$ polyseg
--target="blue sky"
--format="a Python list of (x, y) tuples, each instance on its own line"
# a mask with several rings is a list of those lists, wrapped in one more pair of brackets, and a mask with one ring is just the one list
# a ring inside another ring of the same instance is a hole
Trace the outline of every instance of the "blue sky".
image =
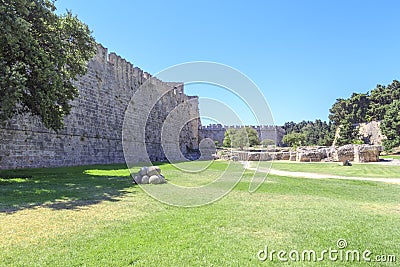
[[(68, 8), (91, 28), (97, 41), (146, 71), (156, 73), (175, 64), (192, 61), (211, 61), (226, 64), (241, 71), (256, 83), (267, 99), (277, 124), (282, 124), (287, 121), (313, 120), (318, 119), (327, 120), (329, 109), (337, 97), (349, 97), (352, 92), (365, 92), (372, 89), (378, 84), (387, 84), (395, 79), (399, 79), (400, 61), (400, 17), (398, 13), (400, 1), (311, 1), (184, 1), (142, 1), (120, 0), (111, 1), (93, 0), (57, 0), (56, 5), (61, 14)], [(196, 88), (188, 88), (187, 92), (202, 96), (230, 101), (230, 105), (238, 108), (238, 113), (243, 113), (237, 99), (227, 97), (217, 90), (201, 90), (197, 85)], [(253, 124), (252, 118), (244, 116), (244, 124)]]

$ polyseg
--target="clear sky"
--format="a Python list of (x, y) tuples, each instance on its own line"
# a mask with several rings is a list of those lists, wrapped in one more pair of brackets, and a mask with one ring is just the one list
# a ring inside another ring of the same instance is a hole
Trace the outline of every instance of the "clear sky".
[[(352, 92), (365, 92), (371, 90), (378, 84), (387, 84), (395, 79), (399, 79), (400, 63), (400, 1), (371, 1), (367, 0), (351, 1), (298, 0), (288, 1), (207, 1), (184, 1), (170, 0), (166, 1), (100, 0), (57, 0), (56, 5), (61, 14), (68, 8), (90, 27), (96, 40), (142, 69), (151, 73), (156, 73), (175, 64), (191, 61), (211, 61), (226, 64), (241, 71), (255, 82), (264, 94), (269, 104), (277, 124), (282, 124), (287, 121), (313, 120), (318, 119), (327, 120), (329, 109), (337, 98), (349, 97)], [(217, 99), (220, 93), (209, 89), (202, 91), (197, 88), (188, 88), (187, 92)]]

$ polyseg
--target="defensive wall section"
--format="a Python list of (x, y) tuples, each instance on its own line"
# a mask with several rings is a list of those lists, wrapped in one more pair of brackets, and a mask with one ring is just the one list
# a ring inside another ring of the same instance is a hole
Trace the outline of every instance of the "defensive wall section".
[[(89, 63), (87, 74), (80, 78), (76, 83), (80, 96), (73, 100), (71, 113), (65, 117), (65, 126), (60, 132), (55, 132), (44, 127), (39, 118), (27, 115), (15, 117), (8, 122), (0, 126), (0, 169), (4, 169), (65, 166), (95, 164), (124, 163), (124, 158), (122, 144), (122, 129), (125, 111), (131, 98), (141, 85), (152, 76), (114, 53), (109, 54), (107, 49), (99, 44), (97, 53)], [(153, 161), (161, 161), (166, 159), (161, 145), (160, 129), (169, 113), (181, 103), (190, 99), (194, 101), (198, 98), (185, 95), (183, 85), (176, 83), (166, 83), (158, 81), (166, 86), (170, 86), (171, 90), (158, 101), (152, 110), (146, 125), (146, 146), (149, 158)], [(186, 124), (180, 133), (181, 149), (184, 154), (188, 148), (193, 150), (198, 149), (198, 137), (199, 121), (193, 121)], [(198, 114), (198, 105), (191, 105), (194, 113)]]
[[(218, 142), (218, 145), (222, 145), (224, 139), (225, 133), (227, 128), (233, 128), (238, 129), (247, 126), (229, 126), (218, 124), (210, 124), (212, 125), (202, 126), (199, 129), (199, 136), (200, 140), (207, 138), (211, 139)], [(274, 141), (276, 145), (282, 145), (282, 139), (285, 134), (285, 130), (279, 126), (269, 125), (262, 125), (260, 126), (249, 126), (257, 131), (260, 141), (267, 139)]]

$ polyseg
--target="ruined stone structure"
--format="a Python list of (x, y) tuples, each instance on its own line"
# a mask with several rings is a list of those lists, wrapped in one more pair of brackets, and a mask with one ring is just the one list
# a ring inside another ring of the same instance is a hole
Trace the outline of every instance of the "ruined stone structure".
[[(0, 127), (0, 169), (7, 169), (27, 167), (45, 167), (96, 164), (123, 163), (124, 157), (121, 139), (123, 122), (126, 108), (132, 96), (145, 81), (152, 76), (148, 73), (133, 65), (114, 53), (109, 54), (106, 48), (99, 46), (96, 56), (89, 62), (88, 73), (75, 83), (81, 95), (72, 102), (73, 107), (70, 114), (65, 119), (65, 128), (57, 133), (45, 128), (38, 118), (27, 116), (15, 118), (6, 124)], [(151, 160), (158, 161), (165, 159), (160, 139), (160, 128), (170, 111), (183, 102), (197, 97), (189, 97), (184, 94), (183, 85), (175, 83), (164, 83), (165, 86), (170, 86), (171, 90), (158, 101), (153, 109), (146, 125), (146, 143), (148, 154)], [(189, 149), (194, 150), (198, 149), (198, 135), (199, 121), (191, 121), (180, 131), (181, 149), (184, 154)], [(198, 106), (193, 105), (194, 111), (198, 113)]]
[(380, 154), (383, 150), (382, 146), (376, 145), (352, 145), (352, 144), (339, 147), (332, 146), (330, 147), (299, 147), (296, 151), (292, 151), (287, 148), (277, 148), (265, 151), (239, 151), (231, 150), (233, 151), (222, 150), (218, 151), (217, 156), (222, 159), (229, 160), (234, 158), (243, 161), (259, 161), (282, 160), (288, 160), (300, 162), (343, 162), (347, 160), (354, 162), (378, 162)]
[[(240, 128), (245, 126), (224, 126), (220, 124), (211, 124), (213, 125), (203, 126), (199, 129), (199, 136), (200, 140), (207, 138), (214, 140), (212, 141), (217, 141), (220, 146), (222, 146), (226, 129), (231, 128), (236, 128), (234, 129)], [(255, 129), (258, 133), (259, 139), (261, 141), (265, 139), (269, 139), (274, 141), (278, 145), (282, 145), (282, 140), (285, 133), (285, 130), (278, 126), (266, 126), (249, 126)]]
[[(381, 122), (379, 121), (370, 121), (372, 122), (367, 122), (355, 124), (353, 125), (358, 128), (360, 138), (365, 144), (376, 145), (382, 145), (382, 141), (386, 138), (382, 133), (380, 126)], [(333, 145), (336, 145), (336, 141), (340, 136), (340, 128), (339, 126), (336, 130), (335, 136), (334, 140)]]
[(386, 138), (382, 133), (380, 127), (380, 121), (370, 121), (372, 122), (358, 124), (359, 128), (360, 135), (363, 141), (367, 144), (378, 145), (382, 145), (382, 141)]

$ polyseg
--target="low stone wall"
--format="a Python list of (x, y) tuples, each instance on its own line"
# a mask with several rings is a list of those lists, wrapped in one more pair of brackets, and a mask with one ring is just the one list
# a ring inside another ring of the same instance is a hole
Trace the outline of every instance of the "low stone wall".
[(380, 153), (383, 149), (382, 146), (376, 145), (347, 145), (339, 147), (300, 147), (295, 151), (291, 151), (287, 149), (276, 149), (272, 151), (261, 151), (257, 152), (245, 151), (226, 151), (226, 150), (218, 152), (217, 157), (227, 160), (254, 161), (286, 160), (301, 162), (343, 162), (347, 160), (355, 162), (378, 162)]
[[(354, 149), (354, 161), (357, 162), (375, 162), (379, 161), (379, 153), (377, 153), (377, 149), (375, 148), (378, 146), (355, 146)], [(379, 152), (382, 151), (381, 149)]]
[(337, 149), (333, 154), (333, 161), (336, 161), (343, 162), (347, 160), (352, 161), (354, 161), (355, 153), (354, 145), (344, 145), (344, 146), (337, 148)]

